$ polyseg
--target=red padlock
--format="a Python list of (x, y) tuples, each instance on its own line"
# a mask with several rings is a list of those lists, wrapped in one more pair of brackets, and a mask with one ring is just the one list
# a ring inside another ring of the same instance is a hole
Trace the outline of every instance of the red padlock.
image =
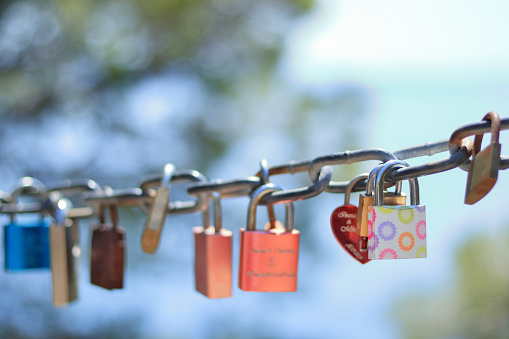
[(195, 242), (195, 280), (196, 290), (209, 298), (220, 298), (231, 297), (232, 277), (232, 232), (222, 228), (220, 201), (219, 197), (213, 195), (215, 226), (210, 226), (209, 209), (204, 212), (204, 227), (193, 227)]
[(269, 183), (261, 186), (252, 193), (248, 209), (247, 224), (247, 229), (240, 229), (240, 236), (241, 240), (239, 268), (239, 288), (244, 291), (273, 292), (289, 292), (297, 290), (297, 276), (300, 232), (294, 229), (293, 218), (293, 205), (290, 201), (286, 203), (286, 213), (285, 228), (273, 228), (266, 230), (255, 230), (256, 208), (262, 197), (274, 191), (281, 190), (278, 186)]

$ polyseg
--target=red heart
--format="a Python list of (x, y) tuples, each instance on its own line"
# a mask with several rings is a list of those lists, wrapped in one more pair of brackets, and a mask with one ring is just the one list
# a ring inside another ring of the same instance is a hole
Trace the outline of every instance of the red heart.
[(338, 242), (349, 255), (362, 264), (372, 261), (368, 257), (368, 252), (366, 251), (360, 252), (360, 238), (357, 232), (357, 219), (358, 207), (353, 205), (343, 205), (334, 210), (331, 216), (331, 226), (333, 234)]

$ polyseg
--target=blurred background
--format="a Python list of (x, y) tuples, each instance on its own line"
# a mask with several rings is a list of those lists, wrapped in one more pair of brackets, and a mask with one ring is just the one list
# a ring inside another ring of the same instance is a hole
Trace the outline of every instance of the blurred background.
[[(452, 1), (274, 0), (252, 2), (187, 0), (7, 1), (0, 2), (0, 188), (11, 192), (18, 178), (31, 175), (46, 183), (68, 178), (89, 178), (114, 188), (136, 187), (145, 175), (161, 172), (168, 161), (180, 169), (196, 169), (211, 179), (243, 178), (257, 173), (262, 158), (271, 166), (359, 148), (397, 149), (444, 139), (463, 124), (479, 121), (488, 111), (495, 110), (503, 117), (509, 116), (509, 48), (507, 44), (509, 5), (503, 1), (478, 2)], [(95, 220), (81, 222), (82, 261), (79, 300), (61, 309), (51, 304), (51, 275), (48, 271), (0, 272), (0, 338), (462, 338), (509, 337), (509, 266), (503, 253), (509, 240), (506, 192), (509, 176), (503, 170), (494, 189), (475, 206), (463, 205), (466, 172), (458, 169), (420, 178), (421, 202), (427, 206), (428, 259), (357, 263), (340, 248), (330, 231), (329, 216), (345, 197), (328, 193), (295, 204), (296, 226), (301, 232), (298, 293), (247, 293), (235, 287), (232, 298), (211, 301), (194, 290), (192, 227), (201, 225), (201, 214), (168, 216), (158, 252), (154, 256), (141, 252), (140, 237), (146, 217), (138, 207), (120, 209), (120, 224), (127, 229), (127, 266), (124, 290), (108, 291), (89, 284), (91, 226)], [(234, 287), (237, 282), (238, 230), (245, 225), (248, 198), (223, 200), (223, 226), (234, 232)], [(334, 180), (347, 180), (374, 167), (376, 161), (334, 167)], [(306, 173), (273, 177), (272, 181), (290, 189), (311, 184)], [(173, 185), (174, 199), (188, 200), (184, 184)], [(407, 161), (415, 164), (447, 158), (448, 153)], [(502, 146), (509, 140), (502, 134)]]

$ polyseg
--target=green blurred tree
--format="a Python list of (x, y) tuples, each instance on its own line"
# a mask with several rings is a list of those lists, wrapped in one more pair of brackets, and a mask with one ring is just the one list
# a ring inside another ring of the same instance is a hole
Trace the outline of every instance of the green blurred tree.
[[(0, 148), (0, 171), (5, 189), (12, 188), (12, 181), (21, 176), (30, 175), (46, 182), (67, 178), (90, 178), (113, 187), (134, 187), (142, 175), (161, 170), (165, 162), (172, 161), (180, 168), (193, 168), (206, 173), (221, 161), (221, 171), (243, 167), (239, 177), (255, 174), (258, 160), (247, 154), (247, 148), (283, 155), (285, 162), (358, 147), (357, 131), (365, 108), (365, 91), (353, 86), (329, 86), (325, 92), (309, 92), (296, 87), (281, 76), (280, 65), (286, 39), (300, 19), (314, 7), (313, 0), (268, 0), (239, 2), (228, 0), (114, 0), (92, 1), (44, 0), (7, 1), (0, 3), (0, 137), (4, 147)], [(61, 315), (47, 302), (33, 302), (40, 297), (23, 293), (31, 284), (11, 283), (11, 276), (0, 290), (17, 298), (0, 305), (0, 336), (9, 338), (66, 337), (143, 337), (138, 327), (145, 315), (130, 311), (120, 320), (101, 312), (101, 305), (95, 305), (85, 314)], [(144, 277), (149, 278), (146, 271), (158, 266), (152, 273), (159, 278), (169, 265), (183, 265), (181, 257), (191, 257), (189, 243), (177, 241), (149, 261), (129, 253), (130, 275), (141, 261)], [(128, 229), (129, 248), (139, 247), (139, 236), (145, 217), (138, 209), (124, 210), (121, 215), (122, 225)], [(85, 318), (91, 321), (88, 331), (81, 334), (72, 329), (73, 321), (80, 322)], [(30, 319), (38, 319), (40, 332), (24, 325), (27, 309), (31, 310)], [(311, 224), (312, 212), (302, 209), (300, 217), (303, 225)], [(188, 199), (182, 187), (171, 192), (177, 199)], [(237, 215), (235, 220), (226, 210), (225, 218), (233, 218), (232, 224), (241, 225), (245, 216)], [(211, 322), (230, 321), (228, 317), (213, 313)], [(303, 239), (303, 247), (311, 248), (313, 239), (311, 235)], [(235, 335), (239, 330), (224, 328), (223, 333)], [(296, 185), (309, 184), (307, 174)], [(23, 305), (12, 310), (8, 305), (19, 304)], [(351, 116), (356, 116), (356, 124), (351, 124)], [(183, 239), (179, 233), (173, 239)], [(253, 164), (246, 163), (247, 156)]]
[(404, 297), (397, 301), (394, 310), (394, 318), (400, 322), (403, 338), (419, 339), (425, 338), (509, 338), (509, 289), (509, 266), (507, 262), (505, 253), (506, 245), (509, 240), (509, 233), (505, 232), (499, 236), (495, 237), (483, 235), (476, 235), (459, 248), (456, 254), (452, 280), (447, 289), (421, 293)]

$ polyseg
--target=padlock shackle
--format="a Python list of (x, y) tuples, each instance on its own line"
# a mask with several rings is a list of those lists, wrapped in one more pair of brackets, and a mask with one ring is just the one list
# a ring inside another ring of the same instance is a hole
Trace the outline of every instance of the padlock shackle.
[[(251, 196), (248, 208), (246, 227), (246, 231), (256, 231), (256, 208), (260, 201), (264, 196), (273, 192), (282, 190), (281, 187), (272, 183), (267, 183), (269, 184), (262, 185), (255, 189), (251, 195)], [(285, 228), (287, 232), (293, 231), (294, 225), (294, 211), (292, 202), (285, 202)]]
[[(260, 162), (260, 170), (259, 174), (260, 178), (262, 184), (266, 184), (270, 183), (269, 178), (269, 173), (270, 173), (267, 161), (266, 159), (262, 159)], [(267, 207), (271, 228), (276, 228), (275, 224), (276, 220), (275, 215), (273, 204), (268, 204)]]
[[(381, 163), (376, 166), (369, 174), (366, 185), (366, 190), (365, 195), (368, 196), (373, 196), (375, 188), (374, 186), (375, 186), (376, 177), (383, 165), (385, 165), (387, 162), (383, 163)], [(399, 195), (401, 195), (402, 189), (402, 183), (401, 181), (397, 181), (395, 185), (395, 190), (394, 194)], [(392, 161), (397, 160), (395, 159), (393, 160), (389, 160)]]
[(59, 225), (65, 226), (65, 220), (68, 219), (70, 210), (72, 209), (72, 205), (71, 201), (66, 198), (60, 198), (53, 202), (53, 213), (54, 219), (56, 224)]
[(344, 201), (344, 205), (349, 205), (350, 203), (350, 198), (351, 192), (354, 186), (359, 182), (364, 179), (368, 179), (369, 178), (369, 174), (368, 173), (364, 173), (356, 176), (350, 181), (346, 189), (345, 194)]
[(172, 178), (175, 173), (176, 169), (174, 165), (170, 163), (167, 163), (164, 167), (163, 171), (163, 175), (161, 181), (161, 187), (164, 187), (169, 189)]
[(207, 206), (207, 209), (203, 211), (202, 215), (203, 219), (203, 226), (205, 230), (211, 226), (210, 221), (210, 200), (212, 200), (213, 209), (214, 213), (214, 225), (215, 233), (220, 233), (222, 228), (222, 212), (220, 200), (220, 194), (214, 192), (214, 193), (210, 194), (209, 198), (209, 202)]
[[(410, 167), (407, 163), (401, 160), (391, 160), (386, 162), (379, 171), (376, 177), (374, 197), (374, 206), (378, 206), (383, 205), (383, 190), (385, 178), (389, 171), (393, 167)], [(411, 205), (420, 205), (419, 192), (419, 187), (418, 182), (416, 177), (408, 179), (410, 186), (410, 195)]]
[[(492, 111), (486, 114), (481, 121), (491, 120), (491, 144), (495, 144), (499, 143), (499, 138), (501, 127), (501, 123), (499, 115), (496, 112)], [(476, 134), (474, 140), (474, 146), (472, 152), (472, 157), (475, 157), (476, 154), (480, 152), (483, 138), (484, 134)]]
[(109, 210), (109, 214), (111, 223), (112, 224), (114, 229), (117, 228), (118, 224), (118, 205), (116, 204), (107, 204), (109, 205), (101, 205), (100, 204), (98, 213), (99, 217), (99, 223), (103, 225), (106, 224), (106, 206)]

